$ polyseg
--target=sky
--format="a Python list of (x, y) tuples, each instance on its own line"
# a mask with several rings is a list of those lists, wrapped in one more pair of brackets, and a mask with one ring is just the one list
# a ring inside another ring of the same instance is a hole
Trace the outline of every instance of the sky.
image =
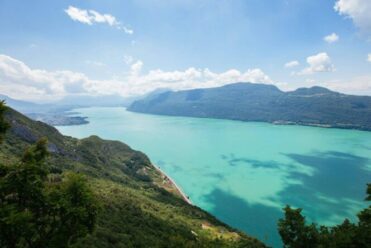
[(128, 97), (144, 94), (159, 88), (178, 90), (196, 88), (215, 87), (236, 82), (245, 82), (273, 84), (285, 91), (317, 85), (348, 94), (371, 95), (371, 0), (124, 0), (83, 0), (77, 1), (23, 0), (0, 0), (0, 93), (18, 99), (33, 101), (54, 101), (70, 95), (117, 95)]

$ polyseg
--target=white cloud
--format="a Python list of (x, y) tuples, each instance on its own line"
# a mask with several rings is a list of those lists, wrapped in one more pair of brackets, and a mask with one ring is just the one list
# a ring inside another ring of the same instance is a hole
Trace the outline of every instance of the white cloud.
[(138, 75), (139, 75), (141, 71), (143, 66), (143, 62), (139, 60), (138, 61), (132, 64), (130, 68), (131, 68), (131, 75), (137, 76)]
[(80, 22), (85, 24), (92, 25), (95, 23), (104, 23), (110, 26), (113, 26), (120, 30), (122, 30), (126, 33), (129, 34), (133, 34), (133, 30), (123, 25), (113, 16), (109, 14), (102, 14), (94, 10), (90, 10), (80, 9), (76, 7), (72, 6), (69, 6), (65, 11), (72, 20)]
[(307, 58), (306, 62), (310, 65), (297, 74), (301, 75), (306, 75), (315, 73), (320, 72), (331, 72), (335, 70), (334, 66), (331, 61), (330, 56), (329, 58), (328, 54), (323, 52), (324, 53), (319, 53), (315, 55), (307, 57)]
[(368, 55), (367, 61), (370, 62), (371, 62), (371, 53), (369, 54)]
[(125, 64), (129, 65), (133, 63), (134, 59), (132, 56), (128, 55), (124, 55), (124, 60)]
[(287, 62), (284, 66), (286, 67), (284, 68), (290, 68), (298, 66), (300, 63), (298, 61), (294, 60), (294, 61)]
[(129, 34), (133, 34), (134, 33), (133, 29), (127, 28), (129, 27), (121, 26), (116, 27), (120, 30), (122, 30), (126, 33)]
[(60, 71), (50, 72), (43, 70), (36, 69), (34, 70), (30, 69), (27, 65), (20, 61), (5, 55), (0, 55), (0, 88), (3, 93), (23, 99), (38, 98), (38, 97), (48, 99), (60, 98), (67, 93), (79, 93), (84, 91), (84, 87), (88, 82), (86, 76), (80, 73), (76, 73), (68, 71)]
[(147, 93), (158, 88), (168, 88), (174, 90), (182, 90), (186, 89), (214, 87), (236, 82), (269, 83), (274, 83), (261, 69), (249, 69), (244, 72), (233, 69), (220, 73), (215, 73), (208, 69), (199, 69), (191, 67), (183, 71), (164, 71), (159, 69), (151, 70), (147, 73), (142, 73), (143, 62), (139, 60), (131, 64), (130, 70), (123, 78), (106, 80), (96, 80), (88, 78), (85, 74), (68, 71), (49, 71), (36, 69), (32, 69), (22, 62), (6, 55), (0, 55), (0, 92), (16, 99), (33, 100), (57, 100), (67, 95), (78, 94), (102, 95), (119, 94), (123, 96), (132, 96)]
[(324, 37), (324, 41), (326, 41), (328, 43), (333, 43), (338, 41), (339, 40), (339, 36), (335, 33), (333, 33)]
[(354, 23), (361, 31), (367, 35), (371, 36), (371, 1), (369, 0), (338, 0), (335, 4), (334, 9), (340, 14), (352, 19)]
[(362, 95), (371, 95), (371, 75), (366, 75), (362, 76), (357, 76), (357, 77), (346, 80), (342, 79), (343, 80), (336, 80), (328, 82), (324, 82), (322, 85), (335, 91), (344, 92), (349, 94)]
[(119, 24), (115, 17), (109, 14), (101, 14), (98, 12), (93, 10), (89, 10), (90, 15), (89, 17), (93, 22), (100, 23), (106, 23), (111, 26), (115, 26)]
[(78, 9), (78, 8), (71, 6), (69, 6), (65, 11), (70, 17), (72, 20), (81, 22), (82, 23), (89, 24), (87, 25), (92, 25), (92, 21), (90, 15), (89, 15), (87, 10)]

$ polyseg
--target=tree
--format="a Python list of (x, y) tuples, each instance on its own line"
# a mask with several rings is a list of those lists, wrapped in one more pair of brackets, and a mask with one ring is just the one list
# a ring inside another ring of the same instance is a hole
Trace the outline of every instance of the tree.
[(4, 114), (6, 110), (5, 102), (4, 101), (0, 101), (0, 143), (2, 142), (3, 138), (4, 135), (6, 131), (9, 127), (9, 124), (5, 121)]
[(48, 196), (51, 209), (50, 209), (52, 220), (50, 221), (52, 228), (49, 228), (49, 232), (45, 235), (44, 240), (48, 242), (46, 247), (63, 247), (75, 243), (78, 239), (94, 231), (99, 208), (99, 205), (95, 199), (94, 195), (88, 186), (86, 178), (80, 174), (70, 173), (66, 173), (63, 177), (61, 183), (51, 183), (51, 186), (48, 192)]
[[(36, 144), (27, 149), (23, 156), (18, 163), (12, 166), (6, 166), (0, 165), (0, 247), (66, 247), (76, 242), (78, 238), (82, 237), (94, 230), (99, 207), (91, 190), (86, 179), (81, 175), (70, 173), (66, 173), (62, 175), (50, 175), (48, 168), (45, 162), (48, 154), (47, 147), (47, 139), (44, 138), (39, 140)], [(3, 117), (4, 111), (4, 103), (0, 102), (0, 133), (2, 136), (8, 127)]]
[[(363, 210), (357, 215), (359, 220), (358, 227), (357, 232), (356, 230), (358, 242), (361, 245), (365, 245), (362, 247), (366, 247), (366, 244), (370, 246), (371, 242), (371, 206), (370, 204), (367, 208)], [(367, 196), (365, 200), (367, 201), (371, 201), (371, 184), (368, 184), (367, 191)]]
[[(306, 225), (305, 221), (305, 217), (301, 215), (302, 209), (292, 209), (289, 205), (284, 208), (285, 215), (283, 219), (278, 220), (278, 230), (284, 244), (284, 247), (290, 248), (303, 247), (316, 247), (357, 248), (370, 247), (371, 241), (371, 206), (361, 211), (358, 215), (359, 220), (357, 224), (352, 223), (346, 218), (342, 224), (331, 227), (322, 226), (318, 228), (315, 224)], [(367, 184), (367, 194), (366, 201), (371, 201), (371, 184)]]
[(293, 209), (288, 205), (284, 208), (285, 214), (285, 218), (279, 220), (278, 225), (278, 230), (285, 245), (285, 247), (291, 248), (308, 247), (314, 247), (318, 242), (318, 232), (314, 224), (307, 226), (305, 222), (305, 217), (301, 213), (302, 209)]

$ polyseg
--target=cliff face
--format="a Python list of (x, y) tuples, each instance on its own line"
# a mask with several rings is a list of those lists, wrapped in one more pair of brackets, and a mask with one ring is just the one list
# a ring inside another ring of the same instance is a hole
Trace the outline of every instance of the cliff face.
[(49, 141), (48, 148), (50, 154), (48, 162), (51, 173), (58, 174), (68, 170), (85, 174), (103, 207), (98, 219), (98, 225), (95, 233), (84, 238), (78, 243), (77, 247), (219, 247), (265, 247), (261, 242), (227, 226), (206, 212), (194, 206), (187, 204), (176, 192), (175, 186), (168, 182), (164, 176), (153, 167), (146, 155), (140, 152), (133, 150), (128, 146), (120, 142), (103, 140), (95, 135), (85, 139), (77, 139), (61, 135), (56, 129), (41, 122), (34, 121), (9, 108), (6, 114), (6, 120), (11, 124), (11, 128), (7, 133), (0, 151), (0, 162), (9, 166), (16, 163), (26, 148), (42, 137), (47, 137)]

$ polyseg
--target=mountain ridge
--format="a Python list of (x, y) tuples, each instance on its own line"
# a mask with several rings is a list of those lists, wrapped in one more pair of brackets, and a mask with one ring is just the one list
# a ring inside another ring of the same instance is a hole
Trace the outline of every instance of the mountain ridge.
[(292, 124), (365, 130), (371, 131), (371, 96), (358, 96), (348, 95), (332, 91), (323, 87), (316, 86), (308, 88), (300, 88), (293, 91), (285, 92), (273, 85), (262, 84), (244, 83), (241, 82), (214, 88), (185, 90), (174, 92), (170, 91), (163, 93), (151, 98), (146, 98), (133, 102), (128, 109), (129, 111), (164, 115), (198, 117), (238, 120), (243, 121), (250, 121), (267, 122), (277, 124)]

